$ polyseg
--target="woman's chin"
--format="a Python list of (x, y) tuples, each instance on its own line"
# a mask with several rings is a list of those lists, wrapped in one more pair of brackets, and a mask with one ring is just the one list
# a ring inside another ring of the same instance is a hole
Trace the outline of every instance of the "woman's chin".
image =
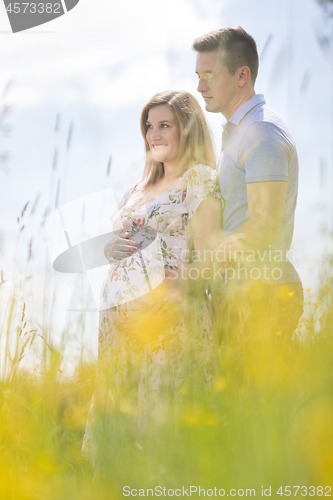
[(153, 154), (152, 156), (154, 161), (156, 162), (163, 163), (168, 160), (167, 159), (165, 156), (166, 155), (159, 154), (161, 155), (157, 154)]

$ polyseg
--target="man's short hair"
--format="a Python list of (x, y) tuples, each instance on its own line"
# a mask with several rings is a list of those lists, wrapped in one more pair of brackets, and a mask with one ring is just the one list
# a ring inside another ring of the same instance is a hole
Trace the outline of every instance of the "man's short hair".
[(257, 76), (259, 64), (259, 59), (257, 47), (255, 40), (242, 27), (234, 27), (219, 29), (202, 36), (196, 38), (193, 44), (193, 49), (198, 52), (206, 52), (219, 51), (221, 54), (222, 62), (228, 69), (231, 75), (234, 75), (236, 71), (239, 67), (246, 66), (250, 68), (252, 81), (254, 85)]

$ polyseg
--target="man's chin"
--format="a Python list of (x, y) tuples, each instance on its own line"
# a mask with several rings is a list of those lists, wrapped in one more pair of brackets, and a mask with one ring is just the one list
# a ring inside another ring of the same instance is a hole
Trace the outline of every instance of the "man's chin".
[(218, 113), (219, 111), (214, 105), (214, 104), (210, 102), (206, 102), (206, 103), (205, 107), (206, 111), (214, 113)]

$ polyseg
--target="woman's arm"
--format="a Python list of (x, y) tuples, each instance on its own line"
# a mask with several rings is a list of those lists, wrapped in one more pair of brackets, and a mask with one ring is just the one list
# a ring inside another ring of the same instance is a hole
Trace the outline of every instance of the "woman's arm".
[(223, 235), (222, 226), (222, 200), (219, 198), (212, 195), (201, 202), (195, 213), (190, 220), (190, 227), (195, 251), (199, 253), (201, 265), (204, 265), (210, 262), (205, 262), (217, 248)]
[(220, 243), (223, 238), (222, 223), (222, 215), (223, 201), (219, 198), (212, 195), (202, 201), (194, 214), (190, 219), (190, 229), (192, 237), (194, 249), (193, 260), (186, 268), (180, 271), (170, 270), (167, 275), (172, 284), (178, 287), (184, 292), (185, 287), (189, 285), (193, 286), (195, 281), (201, 287), (202, 281), (206, 282), (213, 278), (214, 261), (216, 257), (216, 252)]

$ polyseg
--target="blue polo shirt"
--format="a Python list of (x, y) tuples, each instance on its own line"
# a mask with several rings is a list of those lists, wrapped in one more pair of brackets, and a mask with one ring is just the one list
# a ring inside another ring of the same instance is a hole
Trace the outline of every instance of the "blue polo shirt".
[[(248, 252), (245, 257), (245, 262), (243, 271), (238, 270), (233, 278), (233, 285), (239, 290), (248, 289), (250, 285), (258, 281), (270, 283), (300, 282), (300, 278), (287, 256), (292, 241), (298, 185), (298, 159), (294, 142), (286, 126), (278, 114), (267, 106), (263, 95), (257, 94), (241, 106), (223, 128), (222, 149), (218, 165), (218, 172), (221, 192), (225, 202), (223, 213), (223, 227), (227, 234), (232, 234), (249, 219), (249, 208), (247, 202), (247, 183), (273, 181), (287, 181), (287, 191), (281, 228), (277, 239), (265, 249), (257, 252)], [(228, 287), (232, 283), (225, 283), (228, 285), (224, 291), (228, 291)], [(230, 279), (233, 274), (230, 269)]]

